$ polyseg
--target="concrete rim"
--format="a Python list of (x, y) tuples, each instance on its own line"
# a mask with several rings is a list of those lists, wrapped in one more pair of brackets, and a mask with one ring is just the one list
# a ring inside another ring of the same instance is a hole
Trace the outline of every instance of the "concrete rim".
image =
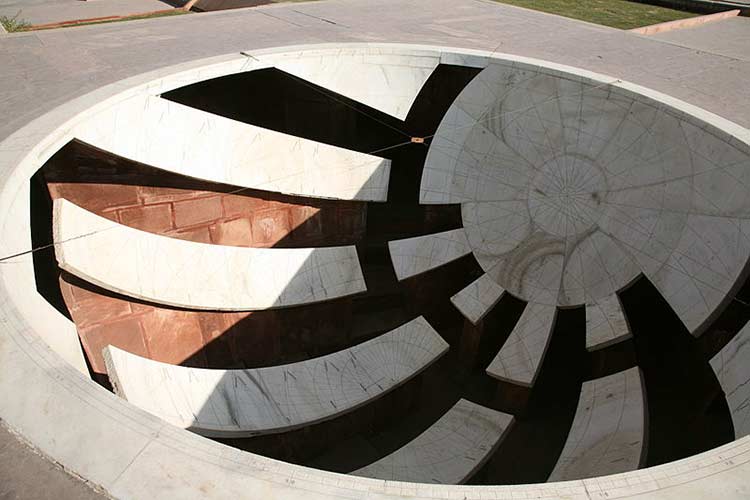
[[(750, 481), (742, 480), (750, 462), (750, 436), (696, 456), (660, 466), (612, 476), (570, 482), (512, 486), (441, 486), (365, 479), (293, 465), (239, 451), (175, 428), (136, 408), (88, 380), (67, 363), (38, 336), (19, 304), (23, 299), (14, 270), (30, 263), (30, 259), (0, 265), (0, 392), (5, 400), (0, 417), (52, 460), (115, 496), (138, 497), (140, 492), (189, 493), (206, 497), (219, 497), (250, 492), (268, 498), (331, 498), (396, 498), (406, 495), (427, 498), (496, 498), (527, 497), (614, 498), (650, 493), (686, 484), (689, 492), (706, 495), (723, 481), (715, 476), (727, 474), (746, 490)], [(159, 92), (215, 76), (209, 68), (233, 67), (238, 72), (261, 67), (253, 56), (322, 49), (375, 48), (440, 52), (506, 61), (515, 65), (540, 67), (549, 73), (611, 85), (613, 89), (651, 98), (672, 113), (695, 117), (726, 135), (734, 145), (750, 152), (750, 131), (719, 116), (656, 91), (594, 73), (541, 60), (505, 54), (422, 45), (352, 43), (293, 46), (231, 54), (189, 62), (138, 75), (104, 87), (62, 105), (21, 128), (0, 144), (0, 239), (3, 256), (28, 249), (19, 244), (28, 230), (28, 217), (17, 217), (28, 211), (28, 198), (22, 198), (28, 178), (71, 137), (68, 132), (73, 123), (137, 91)], [(63, 403), (61, 408), (46, 408), (47, 404)], [(132, 434), (133, 442), (120, 447)], [(42, 407), (33, 403), (47, 401)]]

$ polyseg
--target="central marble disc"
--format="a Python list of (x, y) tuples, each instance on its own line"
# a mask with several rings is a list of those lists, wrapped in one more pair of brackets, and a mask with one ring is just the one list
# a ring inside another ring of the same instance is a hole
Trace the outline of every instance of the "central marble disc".
[(539, 228), (550, 234), (564, 238), (584, 233), (596, 224), (601, 215), (601, 208), (607, 193), (606, 179), (599, 167), (585, 157), (570, 155), (564, 155), (552, 159), (541, 167), (531, 183), (527, 200), (530, 217)]

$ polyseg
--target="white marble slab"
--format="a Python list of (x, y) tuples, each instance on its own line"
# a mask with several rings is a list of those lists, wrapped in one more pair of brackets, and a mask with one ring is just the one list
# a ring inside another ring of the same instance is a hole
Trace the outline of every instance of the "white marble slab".
[(645, 431), (644, 396), (639, 367), (635, 367), (606, 377), (585, 382), (582, 386), (578, 405), (572, 426), (560, 457), (548, 481), (562, 481), (602, 476), (635, 470), (640, 466)]
[(736, 438), (740, 438), (750, 434), (750, 323), (747, 323), (737, 335), (718, 353), (710, 361), (711, 366), (714, 371), (725, 394), (732, 418)]
[(460, 258), (470, 253), (471, 249), (468, 244), (464, 230), (461, 228), (453, 230), (423, 236), (391, 241), (388, 244), (391, 260), (397, 277), (399, 281), (415, 276)]
[(421, 182), (420, 203), (461, 203), (463, 220), (470, 246), (480, 265), (503, 289), (526, 301), (562, 306), (595, 304), (619, 291), (643, 273), (653, 282), (695, 336), (702, 334), (707, 321), (733, 287), (750, 255), (750, 203), (746, 194), (750, 188), (750, 149), (739, 140), (687, 113), (676, 111), (658, 100), (619, 87), (618, 82), (571, 77), (555, 70), (522, 63), (491, 60), (458, 96), (445, 115), (430, 146)]
[(484, 273), (482, 276), (470, 284), (452, 297), (451, 301), (454, 305), (472, 324), (476, 324), (497, 304), (504, 292), (503, 288), (498, 285), (493, 279)]
[(104, 288), (129, 296), (157, 303), (196, 309), (219, 310), (257, 310), (318, 302), (367, 291), (355, 246), (315, 248), (248, 248), (200, 243), (172, 238), (134, 229), (94, 214), (64, 199), (54, 201), (54, 235), (56, 257), (62, 269)]
[(365, 467), (350, 473), (354, 475), (392, 481), (443, 484), (462, 484), (472, 476), (490, 457), (499, 444), (505, 432), (513, 423), (513, 416), (484, 407), (463, 399), (461, 399), (436, 422), (411, 442), (385, 457)]
[(528, 303), (512, 332), (498, 353), (487, 368), (486, 373), (491, 376), (501, 380), (529, 387), (532, 386), (537, 375), (553, 330), (556, 316), (556, 307), (544, 304)]
[(380, 47), (359, 47), (355, 49), (340, 48), (336, 49), (308, 50), (277, 55), (258, 56), (259, 61), (272, 64), (277, 68), (286, 72), (398, 118), (404, 120), (423, 85), (440, 62), (441, 52), (435, 51)]
[(622, 309), (618, 296), (616, 294), (599, 300), (592, 304), (586, 304), (586, 348), (589, 350), (595, 350), (631, 337), (632, 335)]
[(351, 200), (386, 201), (388, 187), (390, 160), (312, 141), (236, 121), (154, 96), (145, 94), (134, 96), (105, 109), (74, 128), (75, 137), (108, 152), (161, 169), (196, 178), (244, 187), (305, 196)]
[(199, 369), (172, 365), (150, 360), (110, 346), (103, 351), (108, 374), (117, 394), (137, 406), (179, 427), (187, 428), (205, 436), (234, 437), (281, 432), (333, 418), (374, 400), (415, 376), (445, 353), (449, 347), (424, 318), (420, 317), (387, 333), (349, 349), (314, 359), (274, 367), (240, 370)]

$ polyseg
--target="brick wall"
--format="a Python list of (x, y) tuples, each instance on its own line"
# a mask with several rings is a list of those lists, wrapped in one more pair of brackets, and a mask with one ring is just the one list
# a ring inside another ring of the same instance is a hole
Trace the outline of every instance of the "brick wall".
[(304, 247), (346, 245), (359, 242), (365, 231), (366, 204), (361, 202), (325, 200), (283, 195), (254, 190), (232, 193), (237, 187), (208, 183), (161, 171), (73, 142), (54, 156), (45, 167), (44, 173), (52, 199), (64, 198), (90, 211), (134, 228), (182, 239), (206, 243), (253, 247)]
[[(366, 203), (311, 199), (250, 190), (235, 194), (236, 187), (212, 184), (160, 171), (98, 150), (82, 143), (72, 142), (53, 157), (43, 170), (51, 199), (64, 198), (88, 210), (128, 226), (166, 236), (204, 243), (253, 247), (306, 247), (356, 244), (364, 236), (366, 217)], [(149, 358), (169, 363), (203, 367), (226, 368), (252, 367), (293, 361), (324, 354), (344, 347), (350, 342), (351, 330), (352, 300), (345, 298), (318, 305), (284, 309), (283, 316), (271, 311), (249, 313), (190, 311), (146, 303), (109, 292), (63, 272), (59, 281), (63, 298), (76, 325), (85, 351), (94, 373), (105, 374), (101, 350), (110, 344)]]

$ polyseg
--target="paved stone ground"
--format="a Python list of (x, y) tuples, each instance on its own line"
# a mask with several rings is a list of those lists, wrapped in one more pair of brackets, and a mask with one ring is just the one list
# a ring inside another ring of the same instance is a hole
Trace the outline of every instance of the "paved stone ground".
[(56, 465), (47, 460), (31, 449), (10, 432), (0, 422), (0, 500), (25, 500), (29, 499), (44, 500), (76, 499), (81, 500), (100, 500), (108, 497), (95, 491), (83, 482), (67, 473)]
[[(750, 54), (746, 49), (750, 35), (750, 19), (744, 18), (648, 37), (482, 0), (330, 0), (321, 2), (281, 4), (249, 9), (0, 36), (0, 140), (61, 103), (128, 76), (198, 58), (267, 47), (309, 43), (338, 42), (394, 42), (431, 44), (499, 51), (549, 60), (622, 78), (673, 95), (750, 128)], [(0, 499), (25, 498), (95, 498), (89, 489), (28, 449), (15, 438), (0, 429)]]
[(722, 56), (744, 60), (750, 59), (750, 18), (736, 17), (715, 22), (708, 23), (691, 28), (668, 31), (651, 36), (655, 39), (681, 46), (722, 55)]
[(0, 0), (0, 16), (13, 17), (17, 15), (19, 19), (23, 19), (33, 24), (44, 24), (71, 20), (86, 19), (110, 16), (120, 16), (174, 8), (165, 0), (99, 0), (91, 1), (69, 0)]

